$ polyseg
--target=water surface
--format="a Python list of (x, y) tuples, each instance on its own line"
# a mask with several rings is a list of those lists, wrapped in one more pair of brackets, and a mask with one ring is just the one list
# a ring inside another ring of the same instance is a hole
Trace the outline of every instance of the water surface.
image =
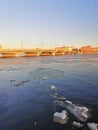
[[(71, 115), (69, 115), (70, 117), (68, 124), (63, 125), (53, 122), (53, 115), (55, 111), (60, 111), (65, 108), (55, 106), (54, 102), (56, 98), (54, 95), (61, 96), (65, 96), (69, 100), (76, 104), (80, 104), (89, 107), (91, 110), (92, 118), (87, 122), (98, 122), (98, 55), (70, 55), (66, 56), (51, 56), (47, 57), (41, 56), (43, 57), (20, 58), (16, 58), (0, 59), (0, 130), (55, 130), (59, 130), (59, 129), (63, 130), (68, 129), (66, 130), (71, 130), (73, 129), (72, 125), (72, 121), (77, 119)], [(53, 91), (49, 87), (53, 85), (57, 86), (57, 90)], [(85, 129), (87, 129), (86, 127), (85, 125)]]

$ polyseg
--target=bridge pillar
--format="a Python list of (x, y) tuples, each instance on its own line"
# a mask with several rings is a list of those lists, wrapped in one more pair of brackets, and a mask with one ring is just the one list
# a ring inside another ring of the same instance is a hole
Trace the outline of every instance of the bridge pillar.
[(0, 57), (3, 57), (3, 55), (4, 54), (0, 53)]
[(37, 52), (37, 56), (40, 56), (41, 52)]
[(55, 56), (55, 52), (53, 52), (52, 55)]
[(37, 56), (40, 56), (39, 52), (38, 54), (37, 52)]

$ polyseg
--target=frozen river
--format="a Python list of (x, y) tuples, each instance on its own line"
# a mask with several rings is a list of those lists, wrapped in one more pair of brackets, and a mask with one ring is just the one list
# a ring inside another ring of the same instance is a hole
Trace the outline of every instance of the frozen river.
[[(72, 127), (72, 122), (77, 119), (72, 115), (68, 115), (71, 117), (66, 125), (62, 125), (53, 121), (53, 116), (54, 112), (63, 110), (60, 106), (55, 106), (54, 102), (57, 97), (64, 96), (75, 104), (80, 104), (88, 107), (91, 111), (92, 115), (88, 122), (98, 122), (98, 55), (68, 55), (66, 56), (49, 56), (25, 58), (26, 57), (20, 58), (16, 58), (0, 59), (0, 130), (67, 130), (78, 129)], [(56, 86), (56, 90), (51, 90), (51, 86)]]

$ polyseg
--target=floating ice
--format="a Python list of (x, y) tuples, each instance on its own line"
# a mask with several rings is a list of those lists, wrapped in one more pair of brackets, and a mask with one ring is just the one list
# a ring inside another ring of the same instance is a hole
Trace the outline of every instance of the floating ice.
[(54, 86), (49, 87), (52, 89), (50, 90), (56, 90), (57, 88), (57, 87), (53, 85)]
[(10, 79), (10, 82), (15, 82), (15, 79)]
[(76, 105), (71, 102), (67, 100), (65, 99), (67, 98), (62, 97), (64, 98), (61, 97), (57, 99), (59, 100), (56, 101), (57, 104), (64, 107), (72, 114), (78, 119), (79, 119), (79, 120), (84, 122), (87, 121), (90, 116), (89, 109), (86, 107), (82, 107), (81, 105), (81, 107)]
[(11, 66), (6, 70), (9, 71), (17, 71), (23, 69), (21, 67), (19, 68), (14, 68)]
[(14, 86), (18, 87), (17, 86), (25, 85), (23, 84), (30, 82), (30, 80), (24, 80), (14, 85)]
[(91, 130), (98, 130), (98, 123), (91, 122), (93, 123), (87, 123), (88, 128)]
[(37, 125), (37, 122), (34, 122), (34, 125)]
[(79, 128), (83, 127), (83, 124), (79, 123), (80, 122), (73, 121), (73, 124), (72, 125)]
[(72, 104), (72, 102), (68, 100), (66, 100), (66, 103)]
[(88, 113), (88, 108), (86, 107), (81, 107), (77, 106), (75, 107), (81, 111), (81, 115), (85, 118), (88, 118), (87, 111)]
[(44, 80), (45, 80), (49, 79), (46, 77), (41, 78)]
[(59, 93), (53, 93), (55, 94), (51, 94), (50, 97), (57, 98), (58, 94)]
[(55, 112), (54, 115), (55, 116), (63, 120), (66, 118), (66, 112), (62, 111), (63, 112)]
[(59, 96), (58, 101), (62, 103), (63, 102), (65, 102), (66, 98), (64, 97), (60, 97)]
[(64, 72), (60, 70), (56, 69), (48, 68), (36, 68), (38, 69), (33, 69), (30, 73), (30, 77), (31, 77), (36, 80), (46, 79), (45, 80), (47, 79), (59, 77), (64, 76)]
[(68, 119), (68, 116), (66, 115), (68, 115), (66, 110), (61, 111), (63, 112), (55, 112), (53, 116), (54, 116), (54, 122), (57, 122), (61, 124), (66, 124)]

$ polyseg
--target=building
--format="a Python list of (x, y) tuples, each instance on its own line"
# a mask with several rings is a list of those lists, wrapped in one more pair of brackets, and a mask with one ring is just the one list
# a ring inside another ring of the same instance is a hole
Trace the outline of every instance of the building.
[(80, 48), (80, 53), (83, 54), (97, 54), (98, 52), (98, 47), (86, 46), (84, 46)]

